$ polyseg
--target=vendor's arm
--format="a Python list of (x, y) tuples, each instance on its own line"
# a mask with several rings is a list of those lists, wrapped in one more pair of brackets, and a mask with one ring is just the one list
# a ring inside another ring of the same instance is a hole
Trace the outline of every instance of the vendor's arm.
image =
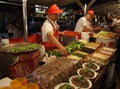
[(67, 56), (67, 52), (65, 47), (57, 40), (53, 34), (52, 30), (51, 32), (48, 32), (47, 35), (48, 39), (55, 45), (59, 48), (62, 54), (62, 55)]
[(64, 30), (63, 32), (59, 32), (59, 35), (64, 35)]
[(93, 33), (95, 32), (93, 30), (88, 23), (87, 19), (85, 18), (81, 18), (81, 20), (79, 20), (78, 24), (82, 24), (80, 25), (83, 26), (85, 30)]
[(93, 26), (93, 30), (100, 30), (101, 27), (100, 26), (96, 27), (98, 26), (94, 27)]
[(86, 30), (90, 32), (94, 33), (94, 32), (90, 26), (88, 25), (86, 25), (84, 26), (85, 30)]
[(67, 30), (60, 32), (59, 30), (59, 35), (64, 35)]

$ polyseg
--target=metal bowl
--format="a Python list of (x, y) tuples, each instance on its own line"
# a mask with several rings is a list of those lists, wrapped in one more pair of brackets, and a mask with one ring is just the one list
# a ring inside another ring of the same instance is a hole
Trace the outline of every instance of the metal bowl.
[(21, 53), (34, 51), (40, 48), (40, 45), (38, 44), (36, 45), (39, 45), (34, 48), (29, 49), (28, 47), (28, 50), (22, 50), (14, 52), (8, 51), (9, 50), (15, 48), (22, 47), (26, 47), (33, 44), (34, 45), (36, 43), (14, 43), (16, 44), (11, 44), (5, 45), (0, 48), (0, 52), (7, 53)]

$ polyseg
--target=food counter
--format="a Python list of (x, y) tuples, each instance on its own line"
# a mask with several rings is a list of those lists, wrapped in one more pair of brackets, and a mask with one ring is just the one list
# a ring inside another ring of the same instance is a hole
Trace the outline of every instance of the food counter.
[(104, 82), (105, 75), (107, 71), (109, 66), (112, 62), (115, 56), (115, 54), (113, 54), (109, 59), (108, 63), (105, 65), (100, 67), (102, 68), (98, 71), (99, 73), (99, 74), (95, 80), (93, 81), (93, 85), (91, 89), (100, 89), (102, 84), (104, 83), (103, 80)]
[[(106, 70), (116, 50), (115, 48), (110, 48), (102, 46), (100, 44), (92, 42), (86, 43), (88, 42), (81, 40), (76, 41), (70, 42), (67, 46), (66, 44), (66, 48), (69, 54), (67, 57), (63, 57), (60, 54), (59, 50), (53, 50), (46, 52), (47, 55), (42, 59), (46, 62), (44, 65), (40, 66), (33, 72), (26, 75), (26, 77), (28, 80), (33, 82), (39, 84), (39, 89), (60, 89), (59, 86), (63, 87), (63, 86), (65, 87), (69, 85), (75, 87), (72, 89), (78, 89), (78, 87), (85, 87), (88, 89), (99, 89), (100, 83), (102, 80)], [(83, 86), (80, 84), (82, 86), (78, 86), (73, 83), (74, 79), (80, 82), (80, 81), (84, 81), (83, 80), (87, 82), (87, 86)], [(88, 66), (93, 66), (93, 65), (97, 67), (97, 69), (92, 69)], [(90, 73), (88, 72), (93, 73), (92, 77), (86, 74)], [(85, 65), (87, 64), (87, 66)]]
[[(104, 47), (97, 43), (90, 42), (88, 43), (83, 42), (83, 44), (80, 40), (79, 42), (72, 42), (66, 46), (67, 50), (69, 51), (69, 55), (67, 57), (59, 57), (61, 56), (62, 55), (57, 55), (58, 57), (52, 57), (57, 53), (55, 52), (48, 52), (49, 54), (49, 57), (47, 57), (47, 60), (52, 60), (48, 62), (47, 62), (42, 66), (41, 66), (36, 70), (32, 73), (32, 77), (29, 77), (34, 81), (35, 81), (39, 84), (40, 88), (41, 89), (61, 89), (57, 87), (64, 87), (70, 85), (68, 86), (75, 87), (72, 89), (78, 89), (78, 86), (71, 82), (74, 80), (70, 78), (77, 78), (78, 81), (79, 79), (79, 83), (82, 80), (89, 81), (87, 82), (88, 86), (83, 86), (80, 84), (79, 88), (82, 87), (89, 89), (99, 89), (101, 83), (107, 68), (113, 57), (116, 50), (117, 49), (112, 48)], [(84, 64), (86, 63), (90, 64), (90, 66), (94, 64), (98, 66), (98, 69), (85, 68)], [(91, 75), (92, 77), (86, 74), (86, 72), (89, 73), (90, 71), (93, 72), (94, 75)], [(75, 46), (70, 46), (70, 45), (74, 45)], [(80, 46), (77, 45), (79, 44)], [(72, 47), (71, 49), (69, 48)], [(87, 50), (82, 50), (85, 49)], [(81, 70), (81, 74), (80, 72)], [(85, 73), (83, 73), (84, 71)], [(51, 56), (50, 54), (51, 53)]]

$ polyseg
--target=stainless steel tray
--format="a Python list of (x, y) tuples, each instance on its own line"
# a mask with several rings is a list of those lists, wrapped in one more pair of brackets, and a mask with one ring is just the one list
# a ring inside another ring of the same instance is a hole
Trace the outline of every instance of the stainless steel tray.
[(27, 51), (26, 49), (24, 50), (19, 51), (13, 52), (15, 51), (12, 52), (8, 50), (13, 49), (19, 47), (26, 47), (30, 45), (34, 45), (35, 43), (14, 43), (16, 44), (11, 44), (5, 45), (1, 47), (0, 48), (0, 52), (7, 53), (21, 53), (34, 51), (40, 48), (40, 45), (38, 44), (35, 45), (38, 45), (34, 48), (29, 49), (29, 47)]

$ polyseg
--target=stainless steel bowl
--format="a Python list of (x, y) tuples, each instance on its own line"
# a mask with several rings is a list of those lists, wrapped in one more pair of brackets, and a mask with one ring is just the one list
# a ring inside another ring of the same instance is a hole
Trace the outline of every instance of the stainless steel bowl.
[(7, 51), (13, 48), (22, 47), (32, 44), (35, 44), (33, 43), (14, 43), (16, 44), (11, 44), (5, 45), (0, 48), (0, 52), (7, 53), (21, 53), (34, 51), (40, 48), (42, 46), (38, 45), (38, 47), (36, 46), (37, 47), (32, 49), (26, 50), (24, 50), (16, 52), (11, 52)]

